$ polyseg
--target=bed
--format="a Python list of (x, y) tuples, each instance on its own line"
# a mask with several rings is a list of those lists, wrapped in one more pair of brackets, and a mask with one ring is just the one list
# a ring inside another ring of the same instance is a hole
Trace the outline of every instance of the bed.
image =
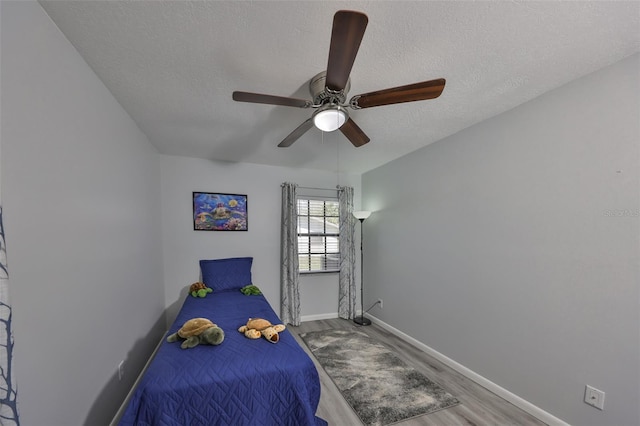
[(281, 332), (279, 342), (274, 344), (263, 338), (252, 341), (236, 330), (251, 317), (265, 318), (274, 324), (282, 323), (263, 295), (245, 295), (238, 289), (251, 283), (251, 269), (252, 257), (200, 261), (203, 280), (214, 291), (203, 298), (187, 296), (168, 334), (174, 333), (189, 319), (199, 317), (209, 318), (225, 331), (225, 339), (219, 346), (199, 345), (190, 349), (181, 349), (179, 342), (174, 343), (162, 342), (135, 390), (119, 423), (123, 425), (327, 425), (325, 421), (315, 415), (320, 396), (319, 376), (313, 362), (288, 330)]

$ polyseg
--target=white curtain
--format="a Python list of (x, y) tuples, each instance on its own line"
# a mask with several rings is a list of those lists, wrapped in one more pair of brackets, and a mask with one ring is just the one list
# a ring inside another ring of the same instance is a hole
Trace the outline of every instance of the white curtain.
[(300, 325), (300, 317), (299, 270), (297, 229), (297, 185), (293, 183), (282, 183), (281, 235), (281, 318), (284, 323), (296, 326)]
[(0, 198), (0, 424), (4, 426), (11, 425), (19, 425), (19, 419), (17, 405), (17, 388), (14, 376), (13, 359), (13, 349), (14, 343), (12, 331), (12, 312), (9, 300), (9, 279), (7, 263), (7, 257), (5, 241), (5, 232), (2, 217), (2, 204)]
[(340, 266), (339, 281), (339, 298), (338, 313), (340, 318), (351, 319), (355, 317), (356, 313), (356, 289), (355, 266), (355, 245), (354, 241), (355, 223), (356, 219), (353, 216), (353, 187), (338, 187), (339, 207), (340, 222), (339, 227)]

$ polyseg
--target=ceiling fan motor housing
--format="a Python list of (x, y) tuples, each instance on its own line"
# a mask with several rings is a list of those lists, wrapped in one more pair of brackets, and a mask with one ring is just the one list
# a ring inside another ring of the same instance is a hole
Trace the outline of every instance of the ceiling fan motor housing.
[(309, 83), (309, 90), (313, 100), (314, 105), (323, 105), (327, 103), (331, 103), (341, 105), (346, 101), (346, 95), (350, 89), (350, 78), (346, 83), (345, 87), (342, 91), (336, 92), (332, 91), (326, 87), (326, 71), (323, 71), (312, 77)]

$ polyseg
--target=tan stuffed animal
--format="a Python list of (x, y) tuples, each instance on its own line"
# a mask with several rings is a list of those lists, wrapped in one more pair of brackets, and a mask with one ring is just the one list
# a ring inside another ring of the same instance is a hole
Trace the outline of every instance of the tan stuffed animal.
[(210, 320), (205, 318), (193, 318), (184, 323), (184, 324), (177, 332), (172, 334), (167, 337), (167, 342), (175, 342), (179, 340), (184, 339), (181, 345), (182, 349), (192, 348), (200, 344), (218, 345), (222, 343), (224, 339), (224, 331)]
[(276, 344), (279, 340), (279, 332), (285, 330), (285, 326), (282, 324), (274, 325), (265, 319), (257, 318), (249, 318), (247, 324), (240, 327), (238, 331), (244, 334), (247, 338), (253, 339), (257, 339), (263, 336), (269, 341)]

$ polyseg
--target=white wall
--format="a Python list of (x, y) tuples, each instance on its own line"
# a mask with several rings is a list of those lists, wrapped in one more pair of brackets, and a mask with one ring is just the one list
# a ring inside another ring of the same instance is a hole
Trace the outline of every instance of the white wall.
[[(7, 243), (15, 343), (14, 351), (20, 415), (23, 425), (55, 425), (105, 424), (110, 421), (164, 330), (164, 291), (162, 272), (159, 169), (157, 154), (140, 131), (36, 2), (4, 2), (0, 3), (1, 22), (1, 97), (2, 200)], [(115, 369), (121, 360), (126, 360), (124, 380), (118, 381)]]
[[(171, 323), (182, 304), (188, 286), (200, 278), (199, 260), (229, 257), (252, 256), (254, 260), (252, 270), (254, 283), (261, 289), (278, 314), (280, 306), (280, 252), (281, 184), (285, 182), (294, 182), (301, 186), (335, 189), (337, 183), (354, 187), (355, 206), (359, 206), (360, 176), (341, 173), (338, 179), (337, 173), (240, 163), (227, 163), (162, 155), (161, 162), (163, 228), (164, 272), (166, 292), (167, 318)], [(244, 194), (248, 195), (248, 231), (194, 231), (192, 220), (192, 191)], [(332, 314), (337, 314), (338, 297), (336, 273), (300, 277), (302, 317)]]
[[(365, 254), (366, 297), (370, 302), (383, 297), (385, 309), (372, 311), (378, 318), (559, 418), (576, 425), (639, 425), (640, 327), (639, 311), (640, 219), (640, 58), (639, 54), (559, 88), (521, 106), (363, 175), (363, 207), (375, 212), (366, 223)], [(607, 392), (604, 412), (582, 403), (585, 383)]]

